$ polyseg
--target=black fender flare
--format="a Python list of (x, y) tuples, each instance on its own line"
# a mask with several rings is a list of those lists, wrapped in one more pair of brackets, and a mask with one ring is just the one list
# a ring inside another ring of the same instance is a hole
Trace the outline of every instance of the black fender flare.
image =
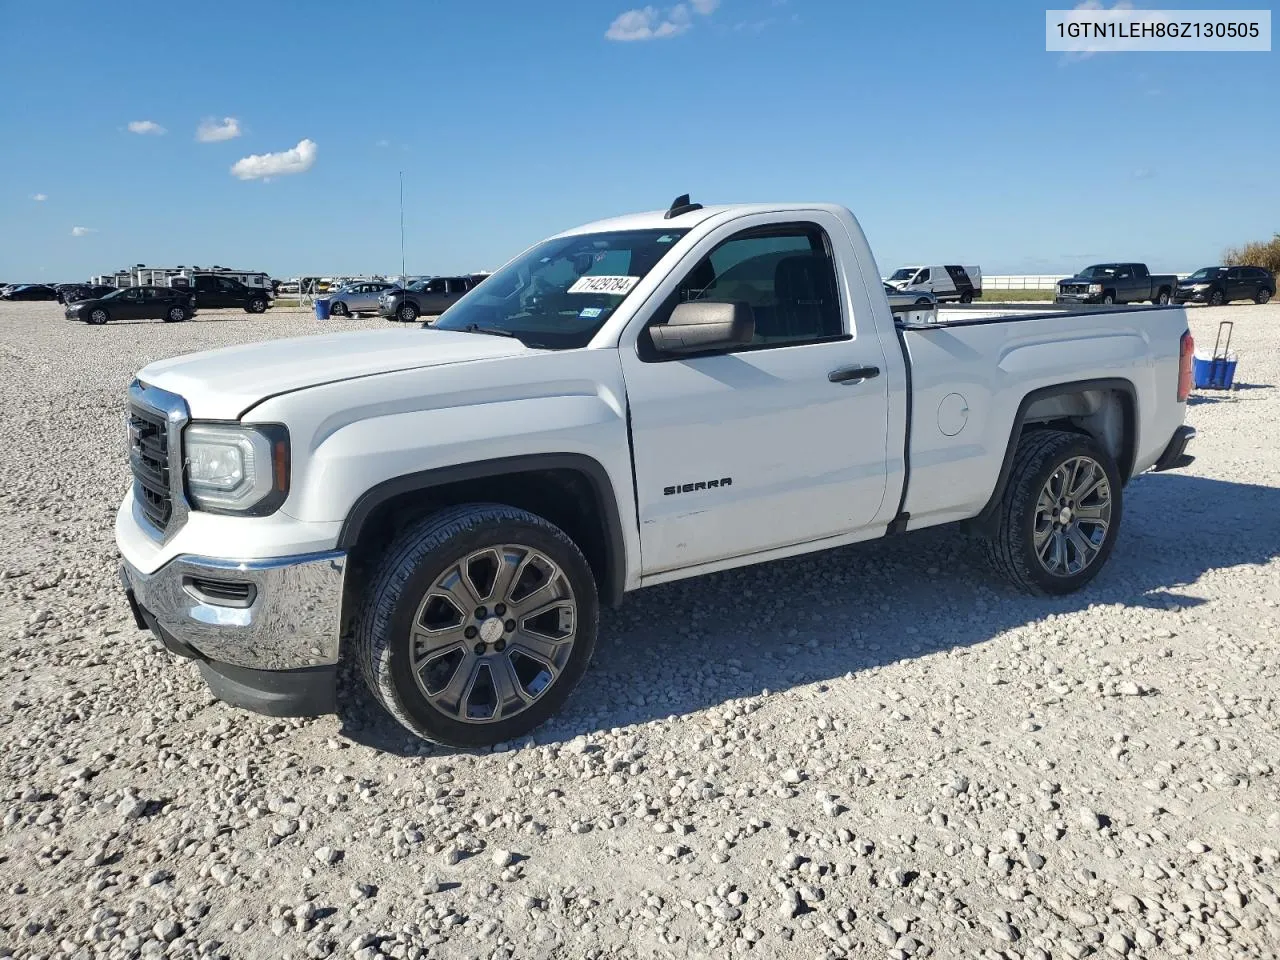
[(593, 495), (594, 504), (603, 525), (605, 540), (604, 548), (605, 575), (598, 587), (602, 602), (612, 605), (619, 602), (625, 590), (626, 572), (626, 547), (618, 502), (611, 479), (601, 463), (589, 456), (575, 453), (547, 453), (506, 457), (442, 467), (413, 473), (385, 480), (366, 491), (356, 500), (343, 522), (337, 544), (338, 549), (349, 550), (356, 545), (365, 524), (381, 504), (407, 493), (423, 492), (453, 483), (506, 476), (534, 471), (565, 470), (577, 473), (587, 480)]
[(1123, 482), (1127, 483), (1130, 479), (1136, 447), (1138, 415), (1138, 401), (1136, 389), (1131, 381), (1121, 378), (1103, 378), (1051, 385), (1030, 391), (1019, 402), (995, 487), (989, 499), (971, 524), (982, 530), (990, 524), (1004, 495), (1012, 469), (1017, 446), (1022, 435), (1029, 409), (1035, 402), (1052, 397), (1092, 390), (1118, 391), (1129, 400), (1124, 406), (1124, 427), (1127, 455), (1122, 455), (1117, 464)]

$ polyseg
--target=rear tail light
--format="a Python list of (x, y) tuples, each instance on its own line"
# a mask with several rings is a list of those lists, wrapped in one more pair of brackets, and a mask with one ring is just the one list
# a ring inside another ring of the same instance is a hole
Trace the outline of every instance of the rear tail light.
[(1193, 380), (1193, 359), (1195, 346), (1193, 337), (1189, 330), (1182, 334), (1180, 345), (1180, 358), (1177, 400), (1182, 403), (1188, 399)]

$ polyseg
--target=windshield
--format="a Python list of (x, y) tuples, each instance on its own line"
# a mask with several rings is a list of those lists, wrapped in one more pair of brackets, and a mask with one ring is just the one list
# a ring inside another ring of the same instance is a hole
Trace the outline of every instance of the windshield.
[(122, 296), (126, 290), (132, 288), (119, 288), (121, 289), (116, 289), (111, 292), (106, 294), (102, 299), (113, 299)]
[(1097, 279), (1112, 277), (1116, 275), (1118, 268), (1116, 264), (1102, 264), (1088, 267), (1078, 275), (1082, 277)]
[(505, 333), (518, 338), (530, 346), (552, 349), (583, 348), (640, 281), (687, 231), (683, 230), (636, 230), (574, 235), (543, 242), (484, 281), (444, 313), (433, 325), (437, 329)]
[(917, 272), (919, 268), (901, 268), (891, 275), (890, 281), (904, 281), (910, 279)]
[(1187, 279), (1189, 281), (1195, 281), (1212, 279), (1217, 275), (1219, 268), (1215, 267), (1213, 268), (1201, 268), (1190, 275)]

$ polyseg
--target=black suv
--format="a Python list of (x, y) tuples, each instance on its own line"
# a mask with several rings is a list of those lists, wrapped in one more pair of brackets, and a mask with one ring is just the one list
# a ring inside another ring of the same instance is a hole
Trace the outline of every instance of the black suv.
[(393, 288), (379, 297), (379, 312), (382, 317), (392, 318), (405, 322), (412, 322), (422, 315), (433, 316), (441, 314), (480, 281), (484, 277), (468, 276), (436, 277), (411, 283), (407, 288)]
[(1276, 292), (1275, 276), (1264, 268), (1249, 266), (1217, 266), (1199, 269), (1184, 280), (1179, 281), (1175, 297), (1177, 303), (1196, 302), (1216, 306), (1236, 300), (1251, 300), (1259, 304), (1266, 304)]
[(151, 286), (135, 286), (120, 289), (99, 298), (68, 304), (65, 311), (67, 319), (83, 321), (91, 325), (102, 325), (112, 320), (162, 319), (166, 322), (182, 322), (195, 314), (196, 298), (190, 291), (178, 288)]

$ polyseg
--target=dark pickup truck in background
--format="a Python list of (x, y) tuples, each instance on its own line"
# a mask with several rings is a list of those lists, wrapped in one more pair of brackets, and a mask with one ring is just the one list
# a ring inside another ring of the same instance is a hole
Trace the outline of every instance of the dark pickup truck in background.
[(239, 308), (251, 313), (264, 313), (270, 305), (270, 297), (266, 290), (249, 287), (235, 279), (214, 274), (199, 273), (189, 277), (175, 277), (170, 282), (172, 286), (190, 291), (194, 295), (196, 304), (201, 309)]
[(1151, 275), (1144, 263), (1106, 263), (1089, 266), (1074, 276), (1058, 282), (1056, 303), (1120, 304), (1147, 301), (1162, 305), (1170, 303), (1177, 289), (1178, 281), (1176, 275)]

